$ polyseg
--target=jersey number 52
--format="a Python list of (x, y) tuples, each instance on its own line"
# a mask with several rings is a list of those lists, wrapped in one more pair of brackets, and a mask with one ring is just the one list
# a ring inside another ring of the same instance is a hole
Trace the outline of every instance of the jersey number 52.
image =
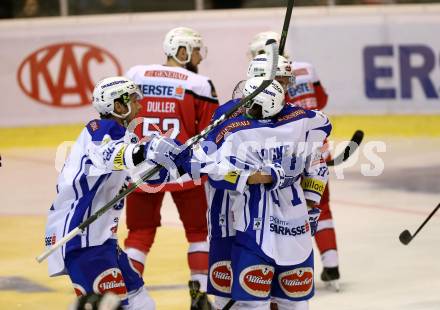
[(143, 121), (143, 136), (148, 136), (159, 133), (163, 134), (167, 132), (172, 129), (172, 133), (170, 138), (175, 139), (180, 131), (180, 122), (178, 118), (165, 118), (163, 119), (151, 117), (146, 117)]

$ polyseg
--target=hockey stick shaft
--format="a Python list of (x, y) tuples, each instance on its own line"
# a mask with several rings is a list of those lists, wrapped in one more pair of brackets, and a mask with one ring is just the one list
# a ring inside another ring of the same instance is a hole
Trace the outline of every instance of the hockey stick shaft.
[(440, 204), (439, 203), (436, 207), (429, 215), (416, 231), (412, 236), (413, 239), (422, 229), (427, 223), (434, 215), (440, 208)]
[[(117, 203), (126, 196), (131, 193), (142, 184), (162, 169), (162, 166), (158, 165), (144, 173), (140, 179), (130, 185), (92, 215), (83, 222), (77, 227), (37, 257), (36, 260), (40, 263), (46, 258), (70, 240), (82, 232), (88, 226), (113, 207)], [(271, 61), (268, 62), (268, 68), (267, 68), (269, 79), (263, 81), (261, 85), (248, 96), (239, 101), (239, 103), (226, 112), (208, 126), (199, 134), (187, 140), (183, 147), (191, 147), (206, 137), (213, 129), (219, 125), (238, 109), (247, 104), (261, 92), (271, 84), (275, 76), (278, 60), (278, 51), (276, 43), (274, 40), (269, 40), (266, 46), (268, 57)]]
[(347, 160), (357, 149), (362, 141), (364, 136), (364, 134), (362, 130), (357, 130), (353, 135), (349, 143), (345, 148), (343, 152), (327, 162), (327, 166), (331, 167), (332, 166), (336, 166)]
[(279, 46), (279, 55), (283, 55), (284, 53), (285, 46), (291, 18), (292, 13), (294, 4), (294, 0), (288, 0), (287, 2), (287, 6), (285, 15), (284, 22), (281, 34)]
[(224, 310), (228, 310), (235, 304), (235, 300), (231, 299), (230, 299), (226, 305), (221, 309)]
[(81, 228), (77, 227), (71, 231), (61, 239), (54, 244), (50, 249), (50, 251), (46, 251), (44, 252), (35, 259), (40, 263), (45, 259), (51, 254), (61, 247), (66, 243), (72, 239), (77, 235), (81, 233)]

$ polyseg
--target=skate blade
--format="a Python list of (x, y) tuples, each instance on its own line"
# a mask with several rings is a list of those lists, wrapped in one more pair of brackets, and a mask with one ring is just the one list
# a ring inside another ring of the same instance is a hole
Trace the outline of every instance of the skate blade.
[(326, 288), (331, 289), (329, 290), (333, 290), (337, 292), (340, 292), (340, 284), (338, 280), (334, 280), (326, 282), (325, 281)]

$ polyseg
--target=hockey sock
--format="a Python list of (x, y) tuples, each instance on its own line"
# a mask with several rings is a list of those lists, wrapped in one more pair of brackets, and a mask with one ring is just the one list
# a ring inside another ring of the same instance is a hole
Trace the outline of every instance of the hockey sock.
[(139, 250), (134, 248), (126, 248), (125, 251), (130, 260), (131, 263), (135, 269), (139, 272), (141, 276), (143, 275), (146, 258), (146, 254)]
[(321, 255), (322, 262), (324, 267), (335, 267), (339, 265), (338, 255), (337, 250), (336, 237), (334, 229), (331, 227), (325, 228), (317, 231), (315, 235), (315, 240)]
[(154, 241), (157, 228), (155, 227), (153, 228), (133, 229), (129, 230), (128, 235), (124, 242), (125, 249), (133, 248), (138, 250), (143, 253), (148, 253)]
[(191, 280), (195, 280), (199, 281), (200, 285), (200, 290), (206, 293), (207, 287), (208, 260), (209, 246), (207, 242), (193, 242), (195, 243), (190, 243), (188, 251), (188, 263), (191, 273)]

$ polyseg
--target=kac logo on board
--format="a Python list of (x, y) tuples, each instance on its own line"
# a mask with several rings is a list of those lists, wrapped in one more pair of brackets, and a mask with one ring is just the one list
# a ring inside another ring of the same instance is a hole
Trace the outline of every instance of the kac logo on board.
[(69, 42), (49, 45), (35, 51), (26, 57), (21, 63), (17, 72), (17, 78), (19, 86), (26, 95), (40, 103), (58, 108), (64, 108), (79, 107), (90, 104), (92, 91), (97, 80), (106, 76), (122, 74), (122, 70), (120, 65), (116, 58), (109, 52), (97, 46), (85, 43)]
[(366, 46), (363, 51), (364, 78), (365, 94), (367, 98), (374, 99), (413, 99), (417, 97), (429, 99), (438, 99), (440, 94), (438, 79), (439, 74), (438, 55), (431, 47), (423, 44), (406, 44), (397, 46), (389, 45), (376, 45)]

